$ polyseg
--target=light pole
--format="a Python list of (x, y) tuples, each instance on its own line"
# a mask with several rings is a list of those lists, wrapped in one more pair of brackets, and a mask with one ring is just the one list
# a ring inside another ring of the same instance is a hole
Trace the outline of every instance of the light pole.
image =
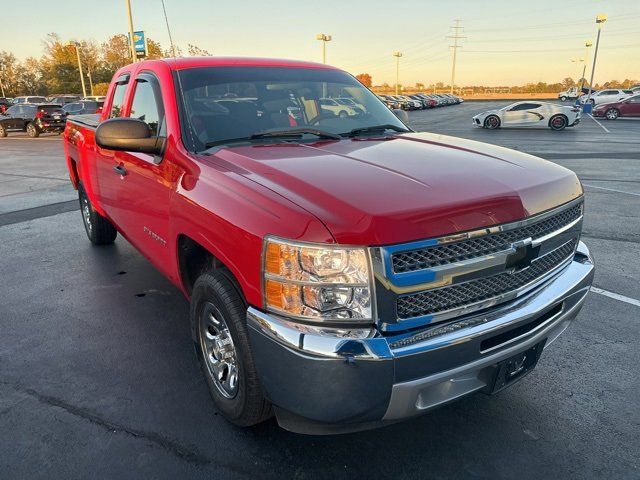
[(132, 58), (132, 62), (135, 63), (137, 59), (134, 42), (134, 32), (132, 16), (131, 5), (130, 0), (125, 0), (126, 2), (127, 11), (129, 27), (130, 45), (131, 54)]
[(594, 43), (590, 40), (589, 40), (585, 42), (585, 44), (586, 50), (584, 60), (583, 70), (581, 79), (580, 90), (582, 93), (582, 88), (584, 87), (584, 83), (586, 71), (587, 62), (589, 57), (589, 49), (593, 44)]
[(398, 95), (399, 93), (399, 67), (400, 59), (403, 55), (401, 52), (397, 51), (393, 53), (393, 56), (396, 57), (396, 77), (395, 94)]
[(82, 71), (82, 67), (80, 53), (80, 45), (78, 42), (70, 41), (69, 44), (70, 46), (75, 47), (77, 58), (79, 70), (83, 93), (83, 97), (86, 97), (86, 88), (84, 78)]
[(316, 40), (322, 41), (322, 59), (323, 63), (326, 63), (326, 43), (331, 41), (332, 40), (332, 36), (330, 35), (326, 35), (322, 33), (321, 33), (316, 36)]
[(602, 25), (606, 22), (607, 18), (607, 14), (598, 14), (596, 18), (596, 22), (598, 29), (596, 42), (593, 61), (592, 65), (592, 69), (589, 86), (589, 91), (587, 99), (585, 105), (589, 104), (591, 99), (591, 95), (593, 90), (594, 82), (593, 84), (596, 62), (600, 37)]
[(3, 73), (0, 69), (0, 90), (3, 98), (4, 96), (5, 98), (4, 84), (3, 86), (2, 79), (2, 75)]

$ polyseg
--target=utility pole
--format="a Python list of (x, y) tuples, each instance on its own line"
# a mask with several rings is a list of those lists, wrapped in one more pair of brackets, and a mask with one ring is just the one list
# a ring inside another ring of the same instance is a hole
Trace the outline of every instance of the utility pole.
[(4, 97), (5, 97), (4, 85), (3, 85), (1, 76), (3, 72), (1, 70), (0, 72), (0, 90), (3, 98)]
[(132, 16), (131, 4), (130, 0), (125, 0), (127, 9), (128, 21), (129, 25), (130, 47), (132, 58), (132, 62), (135, 63), (137, 59), (134, 42), (134, 32)]
[(454, 34), (446, 37), (454, 40), (454, 45), (449, 45), (453, 50), (453, 54), (452, 73), (451, 78), (450, 93), (453, 94), (455, 78), (456, 63), (457, 51), (458, 48), (461, 48), (461, 45), (458, 45), (458, 40), (466, 38), (466, 36), (459, 35), (460, 31), (464, 28), (459, 25), (461, 20), (457, 19), (454, 21), (456, 22), (455, 26), (451, 27), (454, 31)]
[(591, 95), (593, 90), (594, 82), (593, 84), (596, 62), (597, 56), (602, 25), (606, 22), (607, 18), (607, 14), (598, 14), (596, 18), (596, 22), (598, 29), (596, 42), (593, 61), (592, 65), (592, 69), (589, 86), (589, 91), (587, 99), (585, 105), (589, 104), (591, 99)]
[(172, 38), (171, 30), (170, 29), (164, 1), (165, 0), (161, 0), (166, 24), (170, 42), (173, 57), (175, 58), (177, 57), (175, 47)]
[(77, 42), (71, 41), (70, 40), (69, 45), (74, 47), (76, 50), (78, 64), (81, 82), (83, 93), (83, 97), (86, 97), (86, 89), (82, 68), (80, 53), (80, 44)]
[(403, 55), (401, 52), (397, 51), (393, 53), (393, 56), (396, 57), (396, 77), (395, 94), (398, 95), (399, 93), (399, 69), (400, 59)]
[(94, 96), (94, 91), (92, 77), (90, 65), (87, 65), (87, 74), (89, 81), (90, 86), (90, 90), (91, 96)]
[(587, 62), (589, 57), (589, 49), (593, 44), (594, 43), (590, 40), (589, 40), (585, 42), (585, 44), (586, 50), (584, 60), (583, 70), (581, 80), (580, 89), (581, 93), (584, 86)]

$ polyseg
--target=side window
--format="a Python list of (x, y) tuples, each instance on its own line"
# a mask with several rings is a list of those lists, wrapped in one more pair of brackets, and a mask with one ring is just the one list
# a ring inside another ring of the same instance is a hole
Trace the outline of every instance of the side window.
[(640, 103), (640, 96), (636, 96), (631, 98), (627, 101), (630, 103), (636, 103), (634, 104)]
[(120, 117), (124, 101), (124, 98), (128, 83), (120, 83), (117, 84), (113, 95), (113, 99), (111, 107), (111, 111), (108, 118)]
[(21, 107), (17, 106), (13, 106), (9, 108), (8, 108), (5, 113), (8, 115), (13, 115), (15, 116), (17, 114), (18, 110)]
[(23, 108), (23, 112), (22, 113), (25, 118), (29, 117), (30, 118), (35, 118), (38, 108), (34, 105), (26, 105), (21, 108)]
[(159, 107), (160, 103), (157, 98), (154, 86), (150, 81), (137, 79), (130, 115), (131, 118), (135, 118), (144, 121), (150, 128), (152, 136), (157, 136), (162, 133), (162, 127), (163, 113)]

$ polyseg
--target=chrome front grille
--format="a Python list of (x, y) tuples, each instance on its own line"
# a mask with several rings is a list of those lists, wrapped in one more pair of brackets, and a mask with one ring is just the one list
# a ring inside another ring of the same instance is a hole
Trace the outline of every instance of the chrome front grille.
[(537, 282), (549, 274), (572, 257), (579, 239), (575, 238), (533, 261), (528, 268), (514, 273), (507, 272), (441, 288), (432, 289), (413, 294), (397, 297), (397, 312), (399, 320), (428, 315), (435, 315), (497, 298), (507, 293), (515, 292)]
[(454, 242), (429, 246), (413, 250), (398, 252), (392, 255), (391, 260), (394, 273), (404, 273), (422, 270), (485, 256), (508, 249), (515, 242), (529, 238), (536, 240), (561, 229), (579, 219), (582, 214), (582, 202), (560, 212), (526, 225), (512, 229), (498, 232)]

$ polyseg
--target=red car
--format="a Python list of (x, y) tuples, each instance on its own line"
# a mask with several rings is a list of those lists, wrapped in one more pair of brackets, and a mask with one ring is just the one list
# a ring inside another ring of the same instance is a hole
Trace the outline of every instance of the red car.
[[(253, 425), (275, 415), (280, 425), (292, 431), (325, 434), (359, 430), (407, 419), (473, 392), (495, 393), (519, 380), (534, 368), (541, 353), (576, 318), (591, 284), (595, 268), (587, 248), (580, 240), (583, 212), (583, 189), (574, 172), (527, 154), (469, 140), (412, 131), (371, 92), (346, 72), (321, 64), (281, 60), (207, 57), (144, 61), (118, 70), (109, 88), (102, 115), (70, 117), (63, 137), (71, 182), (77, 188), (86, 235), (95, 246), (112, 243), (120, 232), (190, 299), (191, 334), (215, 406), (230, 421), (241, 426)], [(353, 97), (366, 113), (343, 118), (320, 107), (324, 95)]]
[(603, 117), (609, 120), (614, 120), (620, 117), (640, 117), (640, 94), (629, 97), (617, 102), (604, 104), (598, 106), (593, 109), (593, 116), (598, 117)]

